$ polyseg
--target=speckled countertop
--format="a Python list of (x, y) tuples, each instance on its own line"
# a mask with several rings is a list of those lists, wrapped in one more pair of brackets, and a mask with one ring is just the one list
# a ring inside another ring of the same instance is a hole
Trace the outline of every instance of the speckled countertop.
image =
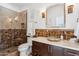
[(57, 46), (65, 48), (71, 49), (79, 51), (79, 43), (73, 42), (66, 40), (62, 40), (58, 42), (52, 42), (48, 41), (46, 37), (39, 37), (35, 38), (32, 38), (32, 42), (33, 41), (39, 42), (51, 45)]

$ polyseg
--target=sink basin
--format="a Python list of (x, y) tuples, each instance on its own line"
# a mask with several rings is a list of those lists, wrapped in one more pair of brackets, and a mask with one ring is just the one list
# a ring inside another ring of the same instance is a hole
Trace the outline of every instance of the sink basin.
[(58, 38), (52, 37), (48, 37), (47, 40), (53, 42), (58, 42), (62, 39)]

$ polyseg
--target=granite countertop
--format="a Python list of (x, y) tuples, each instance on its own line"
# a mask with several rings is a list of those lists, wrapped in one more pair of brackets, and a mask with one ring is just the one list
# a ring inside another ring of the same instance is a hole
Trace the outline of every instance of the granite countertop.
[(35, 37), (37, 38), (32, 38), (32, 42), (33, 41), (39, 42), (51, 45), (57, 46), (65, 48), (71, 49), (79, 51), (79, 43), (73, 42), (71, 42), (67, 40), (62, 40), (58, 42), (54, 42), (48, 41), (46, 37)]

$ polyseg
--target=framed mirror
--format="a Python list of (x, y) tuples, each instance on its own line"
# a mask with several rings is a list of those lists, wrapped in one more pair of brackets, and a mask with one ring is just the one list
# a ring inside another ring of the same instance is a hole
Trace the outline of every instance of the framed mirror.
[(48, 7), (46, 11), (47, 16), (46, 21), (46, 27), (49, 28), (64, 28), (65, 26), (65, 3), (61, 3), (57, 4), (53, 6)]

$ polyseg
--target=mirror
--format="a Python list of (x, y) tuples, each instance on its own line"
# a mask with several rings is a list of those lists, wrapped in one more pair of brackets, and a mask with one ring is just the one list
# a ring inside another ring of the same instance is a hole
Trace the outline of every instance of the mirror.
[(61, 3), (57, 4), (53, 6), (48, 7), (46, 11), (47, 15), (46, 26), (48, 28), (61, 28), (65, 27), (65, 4), (64, 3)]

